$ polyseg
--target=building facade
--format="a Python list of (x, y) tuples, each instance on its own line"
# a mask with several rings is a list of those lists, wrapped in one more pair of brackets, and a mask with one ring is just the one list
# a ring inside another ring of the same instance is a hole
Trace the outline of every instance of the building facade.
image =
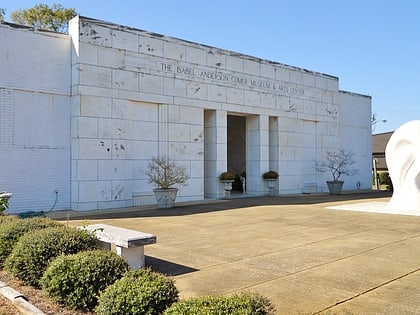
[(337, 77), (149, 32), (83, 17), (77, 17), (70, 21), (69, 35), (38, 31), (6, 23), (0, 26), (0, 69), (0, 134), (1, 162), (0, 189), (15, 193), (10, 202), (10, 212), (53, 209), (87, 210), (123, 207), (153, 203), (152, 187), (145, 174), (151, 157), (165, 156), (186, 167), (189, 179), (187, 187), (179, 187), (178, 201), (189, 201), (223, 197), (223, 187), (218, 178), (221, 172), (228, 170), (238, 174), (246, 173), (246, 194), (251, 195), (266, 195), (267, 189), (261, 176), (265, 171), (274, 170), (280, 174), (277, 190), (278, 194), (300, 194), (309, 186), (315, 192), (326, 192), (326, 175), (315, 172), (315, 161), (325, 158), (327, 151), (343, 149), (354, 151), (358, 175), (345, 179), (344, 190), (371, 189), (371, 97), (339, 90), (339, 81)]

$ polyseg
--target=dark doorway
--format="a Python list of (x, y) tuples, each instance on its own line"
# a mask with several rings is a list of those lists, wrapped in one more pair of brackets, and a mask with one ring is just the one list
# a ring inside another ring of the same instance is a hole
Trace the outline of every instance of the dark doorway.
[(246, 170), (246, 117), (231, 115), (227, 115), (227, 165), (228, 171), (233, 173), (238, 176), (233, 185), (233, 190), (238, 191), (242, 191), (242, 183), (240, 180), (240, 176), (244, 175)]

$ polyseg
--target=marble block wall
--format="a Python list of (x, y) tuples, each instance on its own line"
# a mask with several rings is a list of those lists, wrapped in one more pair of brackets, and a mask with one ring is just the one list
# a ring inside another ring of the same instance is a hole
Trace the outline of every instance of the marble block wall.
[[(359, 176), (347, 180), (344, 189), (353, 189), (358, 182), (365, 189), (369, 188), (371, 163), (370, 134), (371, 97), (339, 90), (339, 79), (334, 76), (150, 32), (84, 17), (77, 17), (70, 21), (69, 35), (12, 27), (8, 23), (0, 25), (1, 40), (9, 44), (0, 46), (0, 106), (1, 112), (0, 143), (3, 153), (1, 157), (7, 171), (0, 176), (0, 190), (14, 190), (17, 199), (11, 202), (14, 211), (22, 211), (28, 202), (44, 209), (54, 202), (55, 190), (59, 190), (58, 208), (71, 208), (75, 210), (87, 210), (133, 206), (139, 199), (149, 204), (153, 188), (145, 174), (149, 160), (156, 156), (166, 156), (187, 168), (188, 185), (179, 187), (178, 202), (223, 197), (223, 188), (217, 177), (234, 163), (245, 163), (248, 193), (252, 195), (266, 195), (267, 189), (260, 175), (269, 170), (276, 170), (280, 175), (276, 192), (280, 194), (302, 193), (306, 183), (314, 184), (318, 192), (326, 191), (325, 176), (315, 173), (314, 161), (324, 158), (326, 151), (349, 147), (355, 152), (360, 170)], [(240, 116), (241, 126), (237, 135), (245, 149), (227, 138), (227, 130), (236, 127), (229, 116)], [(240, 152), (245, 155), (228, 161), (228, 152)], [(19, 169), (26, 169), (25, 175), (11, 176)], [(26, 182), (37, 182), (31, 190)], [(16, 158), (21, 150), (27, 153)]]

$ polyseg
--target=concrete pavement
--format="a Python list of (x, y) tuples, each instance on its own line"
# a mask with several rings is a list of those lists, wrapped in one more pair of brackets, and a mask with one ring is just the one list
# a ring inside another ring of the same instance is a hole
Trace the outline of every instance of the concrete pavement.
[(133, 208), (88, 212), (55, 212), (50, 215), (56, 219), (67, 220), (72, 225), (80, 225), (86, 219), (89, 224), (104, 223), (156, 234), (158, 244), (145, 246), (146, 265), (173, 277), (182, 297), (222, 294), (226, 295), (245, 290), (258, 292), (270, 298), (275, 305), (278, 314), (312, 314), (325, 310), (336, 312), (347, 310), (355, 314), (420, 314), (420, 216), (414, 216), (335, 210), (327, 207), (375, 201), (388, 201), (390, 196), (385, 193), (372, 192), (337, 196), (323, 195), (310, 195), (246, 198), (223, 201), (178, 204), (175, 208), (166, 210)]

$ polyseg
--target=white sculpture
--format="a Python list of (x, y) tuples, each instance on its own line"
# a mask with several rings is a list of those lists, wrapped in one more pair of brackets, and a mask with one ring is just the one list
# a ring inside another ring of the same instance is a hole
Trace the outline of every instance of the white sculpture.
[(416, 212), (420, 213), (420, 120), (416, 120), (405, 123), (394, 132), (387, 145), (385, 153), (387, 165), (393, 186), (393, 195), (387, 206), (388, 210), (402, 213), (407, 212)]
[(246, 178), (245, 176), (241, 176), (240, 179), (242, 183), (242, 185), (243, 193), (246, 194)]

